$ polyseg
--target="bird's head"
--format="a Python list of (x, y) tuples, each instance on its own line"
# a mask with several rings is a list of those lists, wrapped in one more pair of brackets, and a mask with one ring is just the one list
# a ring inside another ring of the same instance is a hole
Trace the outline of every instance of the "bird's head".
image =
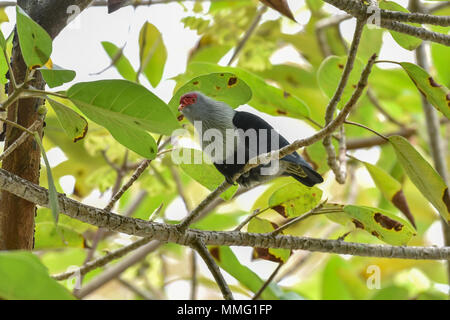
[(229, 106), (225, 103), (215, 100), (207, 96), (200, 92), (195, 91), (184, 94), (180, 99), (180, 104), (178, 109), (187, 119), (193, 123), (195, 121), (222, 121), (223, 118), (228, 119), (234, 115), (234, 110)]

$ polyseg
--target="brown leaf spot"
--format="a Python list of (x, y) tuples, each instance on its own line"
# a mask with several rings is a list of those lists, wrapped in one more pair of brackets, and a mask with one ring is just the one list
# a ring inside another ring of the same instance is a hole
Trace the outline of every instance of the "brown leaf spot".
[(195, 81), (194, 80), (193, 85), (198, 85), (199, 83), (199, 81)]
[(376, 237), (379, 238), (380, 236), (378, 232), (374, 231), (372, 231), (371, 234)]
[(262, 259), (279, 263), (283, 263), (285, 261), (283, 261), (278, 257), (277, 257), (270, 253), (268, 248), (254, 248), (254, 250), (252, 256), (253, 259)]
[(86, 136), (88, 129), (88, 124), (86, 124), (86, 125), (83, 129), (82, 133), (78, 136), (74, 138), (73, 142), (76, 142), (82, 139)]
[(224, 73), (219, 73), (221, 74), (219, 75), (223, 77), (224, 75)]
[(219, 86), (215, 86), (216, 90), (220, 90), (222, 88)]
[(218, 261), (220, 262), (220, 254), (219, 247), (213, 247), (209, 249), (210, 254)]
[(352, 221), (354, 224), (356, 228), (365, 229), (364, 224), (358, 220), (356, 219), (352, 219)]
[(399, 222), (392, 219), (382, 214), (377, 212), (374, 216), (374, 220), (378, 223), (384, 228), (388, 229), (389, 230), (393, 229), (396, 231), (401, 231), (403, 227), (403, 224), (399, 223)]
[(428, 77), (428, 80), (431, 86), (434, 87), (441, 87), (441, 85), (436, 82), (432, 77)]
[(442, 199), (447, 208), (447, 210), (450, 214), (450, 193), (448, 188), (447, 187), (444, 191)]
[(291, 94), (285, 91), (283, 93), (284, 98), (287, 98), (291, 96)]
[(236, 85), (238, 81), (237, 77), (230, 77), (228, 81), (228, 87), (231, 87)]
[(178, 116), (177, 119), (178, 121), (182, 121), (184, 118), (184, 114), (183, 116), (182, 114)]
[(276, 112), (277, 113), (281, 115), (287, 115), (287, 112), (283, 110), (277, 109)]
[(281, 205), (277, 205), (277, 206), (272, 207), (272, 209), (279, 213), (282, 216), (286, 218), (287, 218), (287, 216), (285, 208)]
[(414, 227), (415, 229), (416, 227), (415, 220), (410, 210), (407, 202), (403, 192), (404, 191), (400, 190), (392, 197), (392, 202), (405, 216), (411, 223)]
[(357, 87), (354, 83), (352, 86), (353, 89), (356, 89)]
[(344, 67), (344, 65), (342, 64), (338, 64), (338, 67), (341, 69), (345, 68)]

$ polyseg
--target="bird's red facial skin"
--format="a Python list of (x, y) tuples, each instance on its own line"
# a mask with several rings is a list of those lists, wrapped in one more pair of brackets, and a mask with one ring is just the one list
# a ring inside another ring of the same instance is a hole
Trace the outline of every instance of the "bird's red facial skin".
[(178, 111), (182, 111), (184, 108), (197, 102), (197, 94), (193, 93), (189, 93), (184, 95), (180, 98), (180, 105), (178, 109)]

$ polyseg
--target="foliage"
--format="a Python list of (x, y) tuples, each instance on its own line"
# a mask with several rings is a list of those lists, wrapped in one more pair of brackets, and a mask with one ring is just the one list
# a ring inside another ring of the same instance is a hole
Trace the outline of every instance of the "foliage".
[[(111, 67), (116, 70), (118, 79), (75, 82), (77, 72), (53, 64), (51, 57), (53, 47), (50, 35), (17, 6), (17, 33), (29, 80), (39, 71), (49, 88), (64, 87), (63, 91), (41, 91), (20, 87), (21, 97), (45, 97), (47, 109), (43, 141), (36, 139), (44, 160), (40, 184), (49, 189), (50, 209), (38, 209), (36, 218), (35, 247), (40, 256), (25, 252), (0, 252), (0, 299), (73, 299), (66, 282), (57, 283), (48, 274), (65, 271), (73, 264), (81, 265), (94, 242), (96, 227), (59, 215), (58, 191), (63, 193), (64, 179), (74, 178), (73, 190), (64, 192), (81, 201), (89, 201), (98, 193), (110, 196), (110, 192), (125, 184), (144, 160), (153, 160), (136, 182), (123, 194), (114, 210), (134, 218), (174, 224), (173, 211), (185, 214), (196, 207), (208, 194), (222, 184), (224, 178), (211, 163), (193, 161), (204, 157), (203, 153), (178, 137), (167, 140), (175, 130), (183, 128), (192, 133), (192, 126), (181, 119), (177, 109), (181, 96), (187, 92), (200, 91), (235, 108), (247, 105), (281, 123), (293, 126), (296, 140), (321, 128), (328, 102), (335, 93), (347, 62), (348, 43), (336, 25), (325, 28), (322, 39), (318, 38), (317, 23), (332, 16), (321, 1), (307, 0), (304, 9), (312, 14), (301, 31), (286, 32), (294, 23), (285, 1), (270, 1), (272, 7), (281, 13), (270, 19), (263, 18), (238, 53), (235, 65), (226, 65), (227, 60), (259, 14), (256, 1), (214, 1), (207, 7), (198, 0), (180, 21), (184, 27), (197, 33), (199, 39), (192, 47), (185, 67), (169, 79), (166, 73), (171, 54), (166, 47), (166, 30), (160, 30), (148, 20), (144, 22), (135, 41), (140, 52), (134, 57), (125, 57), (124, 48), (106, 40), (101, 43)], [(336, 183), (321, 140), (298, 151), (326, 179), (324, 184), (308, 188), (289, 177), (280, 177), (241, 196), (237, 185), (221, 193), (210, 213), (190, 226), (200, 230), (233, 230), (254, 210), (255, 216), (242, 227), (248, 232), (268, 234), (294, 219), (302, 220), (281, 232), (286, 235), (336, 239), (352, 242), (401, 246), (430, 245), (430, 234), (440, 219), (450, 222), (450, 196), (447, 183), (432, 166), (433, 149), (429, 146), (421, 95), (435, 108), (442, 124), (436, 134), (448, 135), (450, 71), (448, 61), (448, 47), (433, 43), (431, 47), (432, 66), (428, 71), (414, 63), (397, 61), (394, 68), (374, 67), (362, 97), (348, 119), (359, 126), (344, 125), (347, 146), (379, 137), (377, 144), (346, 150), (349, 173), (345, 185)], [(237, 281), (232, 290), (252, 298), (266, 281), (257, 270), (257, 263), (283, 265), (282, 271), (302, 260), (291, 284), (283, 286), (273, 282), (261, 293), (261, 299), (445, 299), (437, 288), (446, 281), (444, 265), (433, 261), (402, 261), (374, 258), (308, 255), (277, 248), (254, 248), (246, 253), (252, 262), (243, 262), (241, 251), (224, 246), (207, 248), (218, 266)], [(127, 270), (124, 276), (163, 296), (170, 279), (186, 279), (191, 276), (185, 266), (190, 249), (168, 243)], [(338, 105), (340, 110), (352, 96), (368, 58), (383, 48), (384, 29), (370, 29), (365, 26), (355, 63)], [(96, 257), (132, 241), (114, 233), (102, 238), (93, 252)], [(389, 30), (397, 45), (396, 50), (413, 50), (423, 43), (421, 39)], [(12, 44), (0, 32), (0, 77), (7, 73)], [(293, 49), (301, 56), (302, 63), (284, 62), (275, 64), (270, 61), (276, 52), (287, 47)], [(381, 290), (372, 291), (367, 286), (371, 264), (382, 268)], [(51, 149), (60, 149), (67, 159), (52, 167), (46, 156)], [(172, 81), (173, 94), (167, 103), (156, 93), (166, 81)], [(409, 12), (394, 2), (381, 0), (380, 7), (388, 10)], [(218, 290), (208, 279), (199, 278), (199, 284), (208, 289), (207, 296)], [(406, 138), (391, 133), (407, 129), (414, 131)], [(104, 269), (88, 272), (84, 283), (88, 282)], [(443, 150), (443, 156), (450, 165), (450, 152)], [(0, 22), (4, 21), (4, 12), (0, 10)], [(410, 274), (413, 281), (404, 281)]]

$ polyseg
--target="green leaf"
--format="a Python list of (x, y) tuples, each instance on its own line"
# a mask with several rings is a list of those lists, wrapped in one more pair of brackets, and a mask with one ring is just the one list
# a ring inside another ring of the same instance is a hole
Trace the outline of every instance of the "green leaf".
[(434, 42), (430, 44), (431, 48), (431, 55), (434, 67), (436, 71), (437, 75), (439, 81), (442, 82), (445, 86), (450, 87), (450, 65), (448, 62), (448, 58), (450, 55), (450, 47), (440, 44)]
[(316, 187), (308, 187), (298, 182), (294, 182), (283, 186), (274, 192), (270, 197), (268, 203), (270, 207), (280, 213), (283, 217), (290, 218), (300, 216), (300, 215), (309, 211), (318, 205), (322, 196), (323, 191)]
[(39, 134), (36, 131), (34, 134), (35, 139), (39, 146), (43, 157), (46, 168), (47, 174), (48, 185), (49, 199), (50, 206), (55, 223), (56, 225), (58, 221), (59, 212), (59, 208), (58, 195), (52, 174), (51, 168), (44, 148)]
[(235, 67), (223, 67), (209, 63), (194, 62), (188, 65), (188, 76), (217, 72), (228, 72), (236, 75), (238, 78), (243, 80), (251, 88), (252, 94), (252, 99), (247, 103), (251, 106), (258, 110), (271, 115), (301, 118), (308, 117), (309, 115), (309, 109), (303, 101), (286, 91), (266, 83), (264, 79), (244, 69)]
[(43, 222), (39, 223), (36, 223), (35, 242), (35, 250), (48, 249), (63, 248), (72, 247), (85, 248), (85, 240), (82, 234), (78, 232), (69, 226), (59, 224), (56, 227), (55, 224), (50, 222)]
[(136, 81), (136, 76), (137, 74), (127, 57), (123, 53), (123, 49), (119, 48), (114, 44), (110, 42), (104, 41), (101, 43), (104, 49), (112, 61), (112, 63), (116, 68), (119, 73), (124, 79), (132, 81)]
[[(390, 34), (397, 43), (405, 49), (409, 50), (413, 50), (417, 48), (422, 42), (422, 40), (416, 37), (415, 37), (401, 33), (395, 31), (389, 30)], [(386, 10), (397, 11), (409, 13), (409, 11), (400, 5), (395, 2), (391, 1), (382, 1), (379, 3), (379, 7)], [(416, 23), (406, 23), (410, 25), (417, 27), (421, 27), (421, 25)]]
[(29, 252), (19, 251), (4, 251), (0, 253), (0, 280), (0, 297), (4, 299), (13, 300), (73, 300), (74, 298), (66, 289), (50, 277), (46, 268), (35, 255)]
[(153, 87), (156, 87), (160, 81), (162, 77), (167, 57), (167, 51), (163, 41), (162, 35), (159, 31), (153, 24), (146, 22), (141, 29), (139, 36), (140, 56), (140, 70), (142, 70)]
[[(347, 59), (347, 57), (329, 56), (321, 64), (317, 73), (317, 77), (320, 88), (328, 98), (332, 98), (335, 93), (344, 70)], [(340, 110), (350, 98), (359, 80), (362, 71), (364, 67), (363, 63), (359, 59), (355, 59), (354, 66), (351, 72), (346, 86), (344, 90), (340, 101), (337, 105)]]
[[(206, 159), (203, 153), (199, 150), (183, 148), (173, 152), (172, 155), (172, 160), (179, 165), (186, 174), (211, 191), (215, 190), (224, 180), (223, 176), (208, 159)], [(237, 190), (237, 186), (232, 186), (220, 196), (226, 200), (230, 199)]]
[(73, 110), (66, 106), (52, 99), (47, 98), (49, 103), (55, 112), (59, 121), (61, 126), (69, 137), (75, 142), (84, 138), (87, 132), (88, 128), (88, 123), (86, 119)]
[(399, 63), (407, 73), (410, 78), (416, 86), (418, 90), (422, 93), (431, 104), (440, 111), (448, 118), (450, 118), (450, 92), (448, 88), (443, 85), (437, 83), (425, 70), (418, 66), (414, 64), (406, 62)]
[[(240, 283), (251, 291), (255, 293), (260, 289), (264, 282), (257, 274), (247, 267), (241, 264), (229, 247), (221, 246), (219, 247), (215, 246), (208, 249), (214, 258), (219, 266), (229, 274), (239, 281)], [(282, 293), (280, 288), (274, 284), (270, 284), (264, 291), (260, 297), (264, 300), (274, 300), (279, 298)]]
[(26, 64), (29, 68), (41, 67), (49, 60), (52, 50), (52, 39), (44, 29), (30, 18), (19, 6), (16, 7), (17, 19), (17, 32), (23, 57)]
[(76, 76), (76, 72), (72, 70), (67, 70), (60, 67), (56, 65), (53, 65), (51, 70), (46, 67), (42, 67), (38, 68), (48, 86), (51, 88), (57, 87), (62, 85), (65, 83), (71, 82), (75, 77)]
[(6, 50), (6, 40), (2, 32), (1, 31), (0, 29), (0, 47), (2, 50)]
[(394, 178), (381, 168), (370, 164), (364, 161), (363, 163), (370, 174), (376, 185), (386, 199), (390, 201), (400, 210), (401, 210), (408, 219), (413, 225), (415, 228), (415, 223), (414, 218), (411, 213), (407, 202), (402, 189), (402, 185)]
[(410, 179), (414, 183), (417, 188), (425, 197), (437, 210), (448, 224), (450, 221), (450, 195), (449, 190), (442, 178), (435, 170), (405, 138), (400, 136), (390, 136), (389, 140), (395, 151), (398, 159), (403, 168)]
[(212, 98), (226, 103), (232, 107), (235, 108), (249, 101), (252, 96), (252, 92), (249, 86), (243, 80), (238, 78), (233, 73), (213, 73), (204, 75), (194, 78), (183, 85), (175, 94), (169, 102), (169, 108), (175, 112), (176, 112), (181, 96), (186, 93), (193, 91), (199, 91)]
[(350, 220), (356, 228), (365, 230), (382, 241), (394, 245), (405, 245), (408, 243), (412, 236), (416, 235), (414, 229), (409, 222), (388, 211), (377, 208), (368, 207), (366, 206), (347, 205), (343, 207), (343, 212), (335, 213), (328, 213), (327, 217), (334, 221), (345, 225)]
[(155, 157), (157, 150), (155, 140), (146, 131), (169, 135), (179, 127), (177, 120), (166, 104), (155, 95), (144, 87), (126, 80), (101, 80), (92, 82), (77, 83), (69, 89), (67, 93), (70, 100), (90, 119), (106, 128), (118, 142), (142, 156), (150, 159)]
[[(252, 257), (256, 259), (258, 258), (274, 262), (285, 263), (289, 258), (291, 254), (291, 250), (287, 249), (261, 248), (254, 248)], [(247, 232), (252, 233), (269, 233), (275, 230), (278, 226), (272, 223), (271, 221), (254, 217), (249, 223), (247, 228)]]

